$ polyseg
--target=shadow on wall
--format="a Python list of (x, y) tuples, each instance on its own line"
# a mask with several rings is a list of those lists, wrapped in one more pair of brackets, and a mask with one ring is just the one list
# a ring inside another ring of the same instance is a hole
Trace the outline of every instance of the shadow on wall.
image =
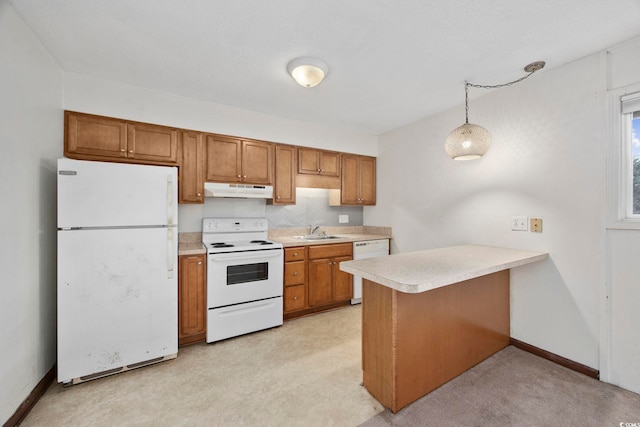
[[(309, 225), (334, 226), (359, 226), (363, 225), (363, 206), (329, 206), (329, 190), (325, 189), (305, 188), (297, 188), (296, 193), (296, 205), (266, 205), (266, 216), (270, 228), (304, 227)], [(348, 223), (339, 223), (339, 215), (344, 215), (348, 216)]]

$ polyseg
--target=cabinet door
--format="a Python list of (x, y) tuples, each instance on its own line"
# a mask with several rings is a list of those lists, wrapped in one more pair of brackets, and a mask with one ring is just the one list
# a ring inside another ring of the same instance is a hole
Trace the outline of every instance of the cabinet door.
[(272, 181), (271, 175), (271, 171), (273, 159), (273, 144), (259, 141), (242, 141), (242, 182), (257, 184), (271, 185)]
[(273, 204), (296, 204), (296, 199), (295, 166), (296, 160), (296, 150), (294, 146), (276, 145), (275, 152), (275, 183)]
[(177, 163), (177, 146), (178, 144), (177, 129), (154, 125), (138, 123), (127, 123), (127, 158), (143, 161), (160, 162), (166, 164), (173, 164)]
[(359, 205), (359, 193), (358, 160), (359, 160), (358, 156), (348, 155), (343, 155), (342, 160), (341, 196), (340, 204), (344, 205)]
[(340, 153), (324, 151), (320, 151), (320, 175), (327, 176), (340, 177)]
[(206, 261), (206, 255), (195, 255), (193, 256), (181, 256), (179, 262), (178, 320), (178, 324), (179, 344), (185, 344), (203, 339), (206, 332), (206, 275), (205, 271)]
[(284, 312), (286, 313), (294, 311), (303, 309), (306, 307), (305, 290), (305, 285), (297, 285), (295, 286), (284, 287)]
[(332, 302), (332, 264), (330, 259), (315, 259), (309, 261), (309, 305), (312, 307), (328, 304)]
[(94, 157), (101, 158), (126, 158), (127, 153), (126, 150), (127, 136), (126, 131), (126, 122), (120, 120), (65, 111), (65, 135), (64, 154), (70, 157), (75, 158), (74, 154), (85, 155), (81, 158), (90, 158)]
[(340, 262), (353, 260), (349, 255), (344, 257), (337, 257), (332, 260), (333, 274), (333, 291), (332, 298), (334, 302), (348, 300), (352, 298), (353, 292), (353, 276), (340, 270), (339, 265)]
[(234, 182), (241, 182), (241, 169), (242, 141), (238, 139), (219, 136), (217, 135), (207, 135), (206, 140), (206, 181), (214, 181), (231, 183)]
[(376, 159), (372, 157), (361, 157), (360, 160), (359, 175), (360, 187), (359, 196), (361, 204), (366, 205), (376, 205)]
[(202, 134), (197, 132), (181, 131), (180, 135), (179, 160), (179, 203), (204, 203), (204, 150)]
[(320, 161), (319, 156), (320, 154), (318, 150), (314, 149), (299, 147), (298, 150), (298, 173), (303, 174), (318, 175), (320, 172)]

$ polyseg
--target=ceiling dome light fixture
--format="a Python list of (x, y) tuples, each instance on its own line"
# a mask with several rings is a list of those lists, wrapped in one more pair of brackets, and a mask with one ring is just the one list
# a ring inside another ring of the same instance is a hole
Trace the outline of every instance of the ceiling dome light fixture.
[(326, 64), (318, 59), (312, 58), (298, 58), (291, 61), (287, 66), (287, 70), (297, 83), (305, 87), (313, 87), (318, 85), (328, 73), (328, 68)]
[(468, 120), (469, 102), (469, 98), (468, 91), (470, 87), (489, 89), (513, 85), (527, 78), (545, 66), (545, 61), (538, 61), (527, 65), (524, 69), (528, 74), (521, 78), (504, 84), (494, 85), (477, 85), (465, 81), (465, 123), (452, 131), (447, 137), (444, 148), (448, 155), (455, 160), (471, 160), (480, 158), (487, 152), (491, 144), (491, 136), (488, 130), (481, 126), (474, 124), (470, 124)]

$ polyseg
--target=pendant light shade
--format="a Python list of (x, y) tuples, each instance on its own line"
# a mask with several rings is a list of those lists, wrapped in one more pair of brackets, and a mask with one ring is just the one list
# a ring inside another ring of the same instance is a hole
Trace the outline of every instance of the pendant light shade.
[(483, 85), (473, 84), (465, 81), (465, 123), (452, 131), (446, 139), (444, 148), (447, 154), (454, 160), (471, 160), (480, 158), (487, 152), (491, 144), (491, 136), (488, 130), (481, 126), (469, 123), (469, 87), (491, 89), (512, 85), (521, 81), (527, 78), (545, 66), (545, 61), (539, 61), (526, 65), (523, 70), (529, 74), (516, 80), (502, 84), (494, 85)]
[(452, 131), (447, 138), (445, 144), (445, 150), (450, 157), (455, 160), (473, 160), (481, 157), (489, 150), (491, 143), (491, 136), (487, 129), (481, 126), (469, 123), (465, 123)]

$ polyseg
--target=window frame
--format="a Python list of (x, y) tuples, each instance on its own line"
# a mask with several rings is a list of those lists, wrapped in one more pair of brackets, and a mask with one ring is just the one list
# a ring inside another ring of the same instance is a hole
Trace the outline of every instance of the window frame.
[(609, 208), (607, 224), (609, 229), (640, 229), (640, 214), (633, 214), (633, 160), (631, 143), (632, 133), (631, 128), (633, 113), (622, 113), (622, 98), (629, 95), (640, 95), (640, 84), (637, 84), (611, 91), (609, 104), (610, 116), (610, 133), (611, 140), (609, 145), (608, 180), (608, 192)]

